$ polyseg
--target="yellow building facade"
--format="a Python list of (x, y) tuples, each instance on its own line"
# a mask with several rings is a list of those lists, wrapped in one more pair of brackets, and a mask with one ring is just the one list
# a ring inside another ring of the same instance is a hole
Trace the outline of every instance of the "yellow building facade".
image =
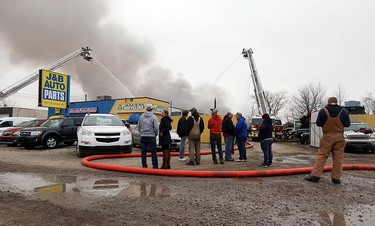
[(111, 110), (110, 113), (118, 115), (120, 118), (128, 120), (131, 114), (141, 114), (145, 112), (146, 110), (146, 104), (153, 104), (154, 107), (153, 112), (155, 113), (159, 120), (160, 120), (160, 116), (162, 111), (165, 109), (169, 111), (170, 107), (170, 103), (169, 102), (156, 99), (147, 97), (139, 97), (135, 98), (131, 98), (117, 99), (113, 105)]
[(351, 122), (356, 123), (367, 123), (373, 130), (375, 127), (375, 115), (368, 115), (363, 114), (359, 115), (349, 115), (351, 120)]

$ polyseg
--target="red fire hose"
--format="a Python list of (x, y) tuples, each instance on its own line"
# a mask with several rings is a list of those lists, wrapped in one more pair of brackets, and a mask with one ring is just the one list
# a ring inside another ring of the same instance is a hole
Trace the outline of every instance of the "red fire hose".
[[(301, 168), (285, 169), (263, 170), (234, 171), (207, 171), (185, 170), (173, 170), (155, 169), (134, 167), (115, 165), (111, 165), (100, 163), (90, 162), (93, 160), (108, 158), (118, 158), (139, 157), (142, 155), (139, 153), (134, 153), (132, 154), (117, 154), (95, 155), (87, 157), (82, 160), (82, 164), (88, 167), (105, 170), (125, 172), (129, 173), (146, 174), (165, 176), (173, 176), (196, 177), (232, 177), (236, 178), (241, 177), (254, 177), (277, 176), (289, 175), (302, 174), (306, 174), (311, 173), (312, 167)], [(375, 170), (375, 165), (347, 164), (349, 165), (343, 165), (343, 170)], [(323, 171), (332, 171), (332, 166), (325, 166)], [(209, 151), (201, 152), (202, 155), (207, 154), (211, 154), (210, 150)], [(172, 156), (178, 156), (180, 153), (171, 153)], [(151, 156), (149, 152), (147, 156)], [(162, 153), (158, 153), (159, 157)]]

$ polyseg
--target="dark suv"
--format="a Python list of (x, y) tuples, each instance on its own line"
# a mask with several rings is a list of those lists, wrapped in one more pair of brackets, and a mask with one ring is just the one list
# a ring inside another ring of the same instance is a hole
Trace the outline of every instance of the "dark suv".
[(54, 118), (50, 119), (43, 123), (40, 127), (26, 128), (21, 130), (17, 142), (22, 146), (28, 149), (31, 148), (42, 145), (46, 148), (56, 148), (59, 143), (63, 142), (68, 145), (72, 145), (77, 139), (77, 129), (81, 124), (83, 117), (69, 117), (65, 118)]

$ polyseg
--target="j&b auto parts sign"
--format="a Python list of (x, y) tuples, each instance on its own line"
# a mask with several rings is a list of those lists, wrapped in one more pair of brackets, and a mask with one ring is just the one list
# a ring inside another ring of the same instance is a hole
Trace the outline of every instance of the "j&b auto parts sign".
[(66, 109), (69, 102), (70, 79), (71, 76), (51, 71), (43, 70), (39, 70), (39, 101), (38, 105), (43, 107), (62, 108)]

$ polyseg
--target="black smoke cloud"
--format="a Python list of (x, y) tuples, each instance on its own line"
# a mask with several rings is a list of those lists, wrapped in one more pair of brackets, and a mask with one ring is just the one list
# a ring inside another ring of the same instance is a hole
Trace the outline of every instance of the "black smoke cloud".
[[(181, 74), (175, 75), (168, 69), (158, 66), (151, 66), (155, 55), (152, 45), (149, 41), (133, 35), (123, 26), (119, 24), (104, 22), (109, 12), (107, 1), (97, 0), (66, 0), (62, 1), (56, 0), (2, 0), (0, 10), (0, 37), (9, 53), (9, 57), (14, 64), (48, 65), (56, 60), (83, 46), (89, 46), (93, 51), (93, 55), (104, 65), (136, 96), (148, 96), (165, 100), (171, 100), (176, 107), (187, 108), (196, 107), (203, 112), (208, 112), (214, 97), (225, 103), (225, 92), (212, 84), (202, 84), (195, 87)], [(71, 77), (80, 84), (84, 91), (88, 93), (89, 97), (106, 94), (117, 98), (126, 97), (127, 93), (96, 61), (90, 64), (81, 59), (62, 68), (75, 76)], [(226, 112), (228, 108), (221, 104), (220, 108), (222, 113)]]

